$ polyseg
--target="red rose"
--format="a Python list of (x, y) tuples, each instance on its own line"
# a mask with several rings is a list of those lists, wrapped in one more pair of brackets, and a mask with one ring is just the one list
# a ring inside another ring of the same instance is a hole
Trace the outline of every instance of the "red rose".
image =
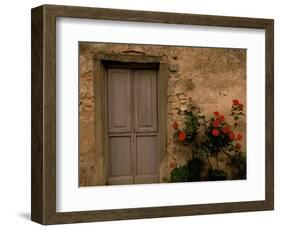
[(232, 101), (233, 105), (237, 105), (236, 106), (240, 103), (239, 100), (235, 99)]
[(236, 143), (235, 148), (236, 150), (240, 150), (241, 148), (241, 144), (240, 143)]
[(174, 129), (178, 129), (179, 126), (177, 122), (175, 121), (172, 126)]
[(222, 122), (225, 120), (225, 117), (222, 115), (219, 116), (219, 121)]
[(215, 111), (214, 114), (214, 116), (218, 117), (220, 115), (218, 111)]
[(218, 127), (220, 123), (221, 122), (217, 119), (215, 120), (214, 120), (212, 124), (213, 124), (214, 127)]
[(232, 132), (230, 132), (229, 135), (230, 140), (234, 140), (235, 136), (236, 135)]
[(237, 140), (240, 140), (238, 141), (242, 140), (243, 137), (242, 134), (238, 134), (237, 136)]
[(218, 136), (220, 133), (218, 129), (213, 129), (212, 132), (213, 137), (214, 136)]
[(226, 134), (229, 133), (230, 133), (231, 129), (230, 131), (230, 127), (226, 126), (222, 128), (222, 132)]
[(179, 131), (178, 137), (179, 141), (183, 142), (186, 138), (186, 133), (182, 131), (180, 133)]

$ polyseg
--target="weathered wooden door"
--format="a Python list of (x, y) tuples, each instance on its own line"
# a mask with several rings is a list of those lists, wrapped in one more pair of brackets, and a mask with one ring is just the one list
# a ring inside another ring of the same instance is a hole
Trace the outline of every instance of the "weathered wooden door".
[(157, 70), (109, 68), (107, 71), (107, 126), (108, 133), (107, 138), (108, 147), (107, 172), (107, 184), (124, 184), (147, 183), (153, 183), (158, 182), (159, 161), (158, 146), (158, 125), (157, 80)]

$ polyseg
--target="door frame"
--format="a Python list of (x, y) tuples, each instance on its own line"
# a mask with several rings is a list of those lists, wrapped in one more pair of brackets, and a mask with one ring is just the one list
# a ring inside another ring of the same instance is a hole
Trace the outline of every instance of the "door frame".
[(167, 140), (167, 98), (168, 76), (168, 65), (162, 56), (136, 55), (115, 53), (114, 53), (98, 53), (93, 56), (94, 82), (94, 91), (95, 113), (95, 132), (96, 146), (95, 161), (97, 162), (96, 167), (96, 173), (98, 177), (96, 185), (105, 185), (107, 181), (108, 166), (107, 162), (108, 158), (107, 124), (106, 104), (107, 102), (106, 93), (106, 89), (107, 85), (106, 81), (107, 75), (105, 70), (109, 67), (116, 67), (120, 66), (130, 68), (147, 68), (149, 69), (154, 68), (158, 69), (157, 93), (159, 134), (158, 135), (159, 140), (158, 145), (158, 167), (159, 165), (158, 174), (158, 181), (161, 181), (160, 165), (164, 158), (166, 152)]

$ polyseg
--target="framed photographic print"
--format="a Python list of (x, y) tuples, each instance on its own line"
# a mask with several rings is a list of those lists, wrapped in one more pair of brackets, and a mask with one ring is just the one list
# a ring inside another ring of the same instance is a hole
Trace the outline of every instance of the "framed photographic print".
[(273, 79), (274, 59), (274, 30), (273, 19), (264, 19), (122, 10), (52, 5), (43, 5), (32, 10), (32, 211), (31, 219), (42, 224), (53, 224), (205, 214), (266, 210), (272, 210), (274, 206), (274, 85)]

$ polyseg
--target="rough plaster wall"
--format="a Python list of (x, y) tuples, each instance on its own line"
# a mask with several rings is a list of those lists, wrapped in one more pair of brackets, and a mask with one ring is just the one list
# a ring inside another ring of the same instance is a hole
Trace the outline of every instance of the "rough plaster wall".
[[(121, 55), (125, 52), (134, 55), (145, 55), (162, 56), (164, 60), (168, 62), (170, 66), (169, 70), (168, 89), (167, 95), (168, 99), (167, 112), (167, 150), (164, 159), (161, 163), (160, 168), (160, 180), (164, 181), (169, 178), (170, 172), (175, 165), (183, 165), (190, 157), (191, 150), (176, 143), (173, 139), (173, 132), (172, 123), (176, 120), (181, 126), (184, 116), (180, 111), (184, 109), (190, 97), (199, 106), (208, 119), (216, 110), (225, 115), (227, 122), (229, 119), (229, 113), (231, 105), (233, 99), (238, 99), (242, 101), (246, 108), (246, 50), (238, 49), (204, 48), (181, 47), (167, 46), (137, 45), (94, 43), (81, 43), (80, 46), (80, 185), (91, 185), (95, 184), (95, 139), (94, 132), (95, 126), (94, 111), (94, 94), (93, 89), (94, 79), (92, 66), (92, 60), (93, 54), (99, 52), (116, 53)], [(236, 129), (243, 134), (242, 149), (245, 152), (246, 118), (240, 122), (241, 128)], [(219, 156), (219, 168), (227, 170), (230, 174), (230, 169), (225, 165), (226, 160), (224, 156)]]
[(89, 56), (81, 54), (80, 57), (80, 81), (79, 98), (80, 96), (79, 106), (80, 120), (79, 129), (80, 133), (79, 134), (80, 141), (79, 145), (80, 147), (79, 158), (80, 162), (79, 182), (80, 186), (89, 185), (95, 184), (95, 118), (94, 92), (93, 73), (93, 66), (91, 62), (92, 59)]

